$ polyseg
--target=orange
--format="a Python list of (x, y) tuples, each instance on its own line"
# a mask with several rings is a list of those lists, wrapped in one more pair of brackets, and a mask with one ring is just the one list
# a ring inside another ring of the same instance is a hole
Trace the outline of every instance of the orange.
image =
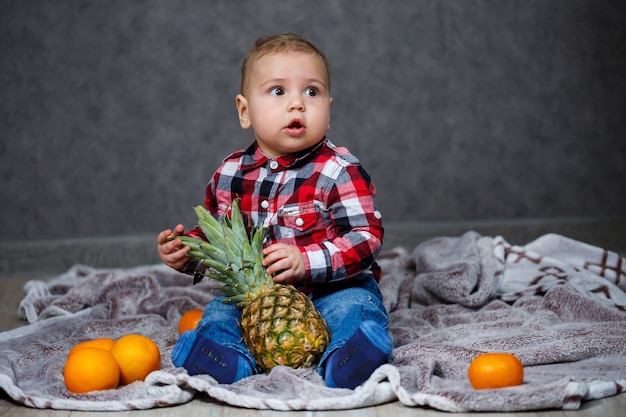
[(128, 334), (118, 339), (114, 344), (110, 351), (120, 367), (120, 383), (125, 385), (137, 381), (143, 381), (150, 372), (160, 369), (160, 353), (158, 348), (154, 341), (145, 336), (137, 334)]
[(198, 323), (201, 319), (203, 314), (203, 310), (198, 309), (194, 309), (187, 312), (182, 316), (179, 322), (178, 328), (179, 334), (189, 330), (193, 330), (197, 327)]
[(79, 343), (73, 347), (69, 354), (71, 354), (75, 351), (87, 347), (94, 347), (104, 349), (109, 351), (115, 342), (113, 339), (107, 338), (97, 338), (99, 339), (94, 339)]
[(120, 379), (120, 370), (118, 365), (112, 354), (105, 349), (94, 347), (83, 347), (68, 354), (63, 373), (66, 386), (69, 390), (75, 393), (83, 393), (96, 390), (112, 389), (117, 387)]
[(514, 355), (507, 353), (485, 353), (479, 355), (473, 359), (468, 368), (468, 374), (469, 380), (474, 389), (500, 388), (514, 386), (522, 384), (524, 376), (524, 369), (519, 359)]

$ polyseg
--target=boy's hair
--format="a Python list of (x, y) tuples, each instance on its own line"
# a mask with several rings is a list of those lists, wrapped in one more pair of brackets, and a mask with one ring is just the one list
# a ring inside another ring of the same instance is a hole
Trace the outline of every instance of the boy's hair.
[(242, 65), (241, 74), (241, 92), (243, 93), (245, 84), (252, 67), (257, 60), (263, 56), (278, 53), (311, 53), (320, 57), (324, 64), (328, 79), (329, 89), (330, 87), (330, 72), (328, 63), (324, 54), (312, 43), (300, 35), (288, 32), (276, 35), (265, 36), (257, 39), (254, 45), (248, 53)]

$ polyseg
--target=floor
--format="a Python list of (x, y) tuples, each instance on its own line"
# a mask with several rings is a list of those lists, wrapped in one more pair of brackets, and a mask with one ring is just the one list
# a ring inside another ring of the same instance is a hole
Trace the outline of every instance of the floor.
[[(30, 279), (44, 279), (62, 272), (74, 263), (84, 263), (96, 266), (130, 266), (126, 251), (122, 260), (114, 254), (104, 256), (101, 247), (120, 247), (116, 239), (75, 241), (11, 244), (11, 248), (0, 243), (0, 331), (6, 331), (26, 324), (18, 319), (16, 314), (19, 302), (23, 296), (23, 285)], [(626, 255), (626, 219), (610, 219), (606, 220), (578, 220), (507, 222), (481, 222), (457, 224), (391, 224), (386, 226), (386, 247), (404, 246), (410, 249), (420, 242), (431, 237), (444, 235), (455, 236), (467, 230), (475, 230), (484, 235), (503, 235), (510, 243), (523, 244), (545, 233), (555, 232), (621, 253)], [(210, 415), (229, 417), (260, 416), (274, 416), (280, 412), (273, 411), (241, 409), (218, 403), (204, 395), (198, 395), (191, 402), (173, 407), (136, 411), (116, 412), (115, 416), (123, 417), (127, 416), (138, 417)], [(532, 417), (599, 417), (623, 415), (626, 408), (626, 393), (616, 396), (584, 403), (580, 410), (570, 411), (553, 410), (512, 413), (479, 413), (483, 416)], [(418, 415), (422, 417), (447, 416), (451, 414), (430, 409), (406, 407), (397, 401), (387, 404), (355, 410), (289, 412), (304, 416), (324, 416), (361, 417), (388, 416), (401, 417)], [(10, 416), (73, 417), (103, 415), (102, 413), (95, 413), (61, 410), (40, 410), (28, 408), (14, 402), (4, 392), (0, 390), (0, 416)], [(153, 236), (140, 237), (124, 240), (138, 256), (134, 262), (152, 262)], [(27, 259), (38, 268), (28, 272), (24, 268)], [(477, 413), (455, 413), (454, 416), (469, 416)], [(55, 261), (46, 263), (46, 258)]]

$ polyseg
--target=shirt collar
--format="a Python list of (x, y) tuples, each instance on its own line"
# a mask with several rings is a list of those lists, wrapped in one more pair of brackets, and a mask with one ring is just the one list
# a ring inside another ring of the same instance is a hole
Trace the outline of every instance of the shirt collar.
[(323, 146), (327, 143), (327, 138), (324, 136), (318, 143), (304, 150), (294, 153), (282, 155), (272, 159), (268, 158), (261, 150), (256, 142), (250, 145), (245, 151), (241, 161), (241, 169), (245, 171), (257, 168), (265, 165), (270, 161), (276, 161), (279, 168), (274, 170), (281, 170), (292, 168), (296, 166), (302, 162), (307, 160)]

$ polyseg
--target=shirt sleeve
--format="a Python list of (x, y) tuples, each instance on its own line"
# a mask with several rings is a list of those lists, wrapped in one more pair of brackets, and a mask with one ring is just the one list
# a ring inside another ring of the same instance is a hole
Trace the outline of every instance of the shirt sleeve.
[(307, 282), (304, 286), (319, 284), (325, 282), (336, 282), (348, 279), (359, 274), (375, 265), (374, 260), (381, 250), (384, 231), (381, 220), (381, 215), (376, 206), (374, 198), (376, 190), (368, 175), (359, 164), (349, 164), (343, 168), (329, 187), (327, 204), (336, 232), (336, 237), (313, 244), (301, 247), (307, 273)]

